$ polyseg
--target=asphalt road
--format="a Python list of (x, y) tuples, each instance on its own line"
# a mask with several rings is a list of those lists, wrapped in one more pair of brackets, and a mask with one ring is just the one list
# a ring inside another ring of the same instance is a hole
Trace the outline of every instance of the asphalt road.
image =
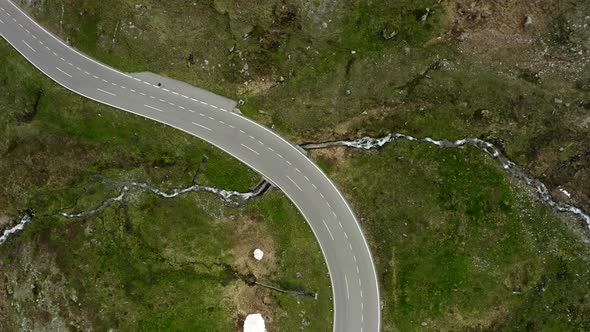
[(272, 131), (230, 110), (235, 104), (230, 100), (202, 90), (176, 89), (166, 84), (160, 87), (156, 82), (145, 80), (145, 75), (135, 76), (120, 72), (95, 61), (66, 45), (37, 24), (9, 0), (0, 0), (0, 35), (36, 67), (55, 82), (74, 92), (98, 102), (163, 123), (200, 138), (220, 148), (256, 171), (285, 193), (297, 207), (311, 227), (320, 245), (330, 273), (333, 294), (319, 294), (319, 296), (333, 296), (334, 306), (334, 331), (380, 331), (380, 305), (379, 292), (375, 269), (369, 248), (354, 214), (345, 199), (327, 176), (299, 149)]

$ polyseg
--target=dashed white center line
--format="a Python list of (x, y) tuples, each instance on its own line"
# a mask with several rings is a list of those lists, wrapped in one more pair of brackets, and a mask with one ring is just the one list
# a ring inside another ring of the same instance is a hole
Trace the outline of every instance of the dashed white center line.
[(334, 241), (334, 239), (333, 235), (330, 230), (328, 226), (325, 221), (325, 220), (322, 219), (323, 222), (332, 240)]
[(258, 152), (251, 148), (243, 144), (240, 145), (247, 149), (256, 154), (256, 155), (260, 155)]
[(0, 23), (5, 24), (4, 21), (3, 22), (0, 18)]
[(347, 278), (345, 274), (345, 280), (347, 295), (347, 299), (349, 299), (349, 288)]
[(232, 125), (228, 125), (230, 128), (235, 129), (236, 127)]
[(141, 82), (141, 80), (137, 78), (132, 78), (135, 80), (139, 82)]
[(97, 90), (104, 93), (112, 96), (116, 96), (116, 94), (109, 92), (99, 88), (97, 88)]
[(213, 130), (209, 128), (194, 122), (191, 123), (194, 125), (200, 127), (209, 131), (211, 131)]
[(85, 71), (83, 72), (87, 75), (89, 75), (91, 74), (87, 71)]
[(187, 110), (192, 113), (195, 113), (195, 111), (191, 109)]
[(36, 50), (27, 43), (26, 41), (22, 40), (23, 43), (35, 53), (36, 53)]
[(287, 175), (286, 176), (300, 191), (304, 191), (303, 190), (292, 178)]
[(164, 111), (155, 107), (145, 104), (143, 105), (146, 107), (160, 112), (164, 112)]
[(72, 78), (72, 76), (66, 72), (61, 69), (57, 67), (55, 68), (63, 74), (71, 78)]
[(316, 185), (312, 183), (312, 187), (317, 190), (317, 186)]
[(290, 161), (286, 160), (286, 163), (291, 166), (292, 164)]
[(162, 88), (163, 91), (170, 92), (170, 90), (165, 88)]

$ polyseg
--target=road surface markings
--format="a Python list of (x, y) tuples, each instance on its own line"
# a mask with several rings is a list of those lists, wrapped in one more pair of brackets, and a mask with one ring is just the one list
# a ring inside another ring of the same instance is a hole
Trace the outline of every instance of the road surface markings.
[(102, 79), (103, 84), (104, 83), (108, 83), (109, 82), (105, 79)]
[(240, 133), (245, 134), (245, 130), (244, 132), (241, 128), (240, 131), (239, 129)]
[(164, 111), (155, 107), (145, 104), (144, 105), (144, 106), (149, 108), (160, 112), (164, 112)]
[(346, 239), (348, 239), (348, 236), (346, 232), (343, 232)]
[(286, 176), (300, 191), (304, 191), (303, 190), (292, 178), (287, 175)]
[(162, 88), (163, 91), (170, 92), (170, 90), (165, 88)]
[(178, 96), (180, 94), (177, 92), (172, 91), (172, 95), (173, 94)]
[(104, 93), (112, 96), (116, 96), (116, 94), (109, 92), (99, 88), (97, 88), (97, 90)]
[(349, 299), (349, 290), (348, 281), (346, 275), (345, 276), (346, 289), (347, 293), (346, 291), (347, 295), (347, 299)]
[(273, 151), (275, 150), (270, 147), (268, 147), (268, 150), (272, 152), (275, 152)]
[(141, 92), (138, 93), (143, 96), (147, 96), (145, 93)]
[(91, 75), (94, 77), (92, 78), (99, 79), (99, 77), (95, 75)]
[(174, 106), (175, 106), (175, 104), (171, 102), (168, 102), (169, 105)]
[(301, 173), (301, 171), (297, 168), (294, 169), (299, 173)]
[(215, 119), (213, 117), (209, 116), (208, 117), (209, 119), (214, 121)]
[(317, 190), (317, 186), (316, 185), (312, 183), (313, 188)]
[(322, 221), (326, 228), (332, 240), (334, 241), (334, 239), (333, 235), (330, 230), (328, 226), (325, 221), (325, 220), (322, 219)]
[(186, 108), (182, 106), (178, 106), (180, 109), (185, 110), (186, 110)]
[(167, 100), (159, 99), (158, 99), (160, 102), (165, 103), (166, 101)]
[(286, 163), (291, 166), (292, 166), (292, 163), (290, 161), (286, 160)]
[(72, 78), (72, 76), (66, 72), (61, 69), (57, 67), (55, 68), (63, 74), (71, 78)]
[(26, 41), (22, 40), (23, 43), (34, 52), (36, 53), (36, 50), (27, 43)]
[(256, 154), (256, 155), (260, 155), (258, 152), (251, 148), (243, 144), (240, 145), (247, 149)]
[(228, 125), (230, 128), (235, 129), (236, 127), (232, 125)]
[(57, 56), (59, 55), (55, 52), (52, 52), (54, 56), (58, 57)]
[(137, 78), (132, 78), (135, 80), (139, 82), (141, 82), (141, 80)]
[(3, 22), (0, 18), (0, 23), (5, 24), (4, 21)]
[(89, 75), (91, 74), (87, 71), (85, 71), (83, 72), (87, 75)]
[(220, 120), (218, 120), (219, 123), (225, 125), (225, 122), (224, 122)]
[(211, 131), (213, 130), (209, 128), (202, 125), (198, 124), (194, 122), (191, 123), (194, 125), (200, 127), (209, 131)]
[(255, 138), (251, 135), (249, 135), (249, 138), (253, 140), (255, 140)]
[(23, 28), (25, 27), (23, 25), (19, 23), (19, 25), (22, 29)]
[(191, 109), (187, 110), (192, 113), (195, 113), (195, 111)]

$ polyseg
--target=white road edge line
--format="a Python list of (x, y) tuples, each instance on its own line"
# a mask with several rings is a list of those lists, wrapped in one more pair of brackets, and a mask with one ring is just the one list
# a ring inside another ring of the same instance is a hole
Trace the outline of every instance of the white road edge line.
[(194, 122), (191, 123), (194, 125), (200, 127), (209, 131), (211, 131), (213, 130), (209, 128)]
[(72, 75), (69, 74), (58, 67), (55, 68), (63, 74), (71, 78), (72, 78)]
[(109, 92), (99, 88), (97, 88), (97, 90), (104, 93), (112, 96), (116, 96), (116, 94)]
[(164, 111), (155, 107), (145, 104), (143, 105), (146, 107), (160, 112), (164, 112)]
[(301, 191), (303, 191), (301, 187), (290, 177), (287, 175), (285, 176)]
[(251, 148), (243, 144), (240, 145), (247, 149), (256, 154), (256, 155), (260, 155), (258, 152)]

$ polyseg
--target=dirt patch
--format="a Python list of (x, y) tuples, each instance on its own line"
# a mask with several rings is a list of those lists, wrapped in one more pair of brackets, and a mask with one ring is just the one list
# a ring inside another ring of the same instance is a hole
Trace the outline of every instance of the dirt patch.
[(264, 95), (271, 89), (279, 84), (279, 83), (269, 76), (264, 76), (266, 77), (261, 77), (254, 80), (249, 80), (244, 83), (238, 90), (239, 94), (251, 97), (256, 96)]
[(458, 0), (449, 2), (450, 27), (449, 32), (451, 37), (461, 41), (459, 48), (463, 51), (474, 54), (483, 59), (519, 62), (524, 58), (534, 62), (544, 62), (544, 46), (540, 37), (548, 31), (548, 24), (551, 18), (551, 14), (557, 7), (556, 1), (541, 1), (537, 0), (521, 1), (498, 0), (484, 1)]
[(273, 325), (273, 304), (272, 306), (273, 299), (269, 290), (259, 287), (251, 287), (242, 282), (235, 282), (227, 287), (226, 287), (225, 292), (228, 299), (235, 305), (237, 313), (236, 326), (236, 331), (242, 331), (245, 317), (249, 314), (254, 313), (260, 313), (264, 317), (267, 329)]
[(0, 215), (0, 230), (3, 230), (7, 228), (12, 224), (12, 220), (7, 216), (3, 215)]
[[(263, 281), (276, 271), (275, 245), (272, 237), (267, 229), (265, 224), (249, 216), (248, 215), (236, 222), (236, 227), (234, 228), (233, 239), (234, 246), (231, 251), (235, 259), (232, 265), (242, 274), (253, 273), (259, 280)], [(264, 252), (263, 260), (257, 261), (253, 256), (253, 251), (258, 248)]]
[(323, 149), (319, 149), (311, 151), (311, 155), (316, 158), (320, 158), (331, 168), (338, 167), (344, 163), (345, 163), (348, 158), (351, 150), (347, 147), (341, 146), (337, 146)]

